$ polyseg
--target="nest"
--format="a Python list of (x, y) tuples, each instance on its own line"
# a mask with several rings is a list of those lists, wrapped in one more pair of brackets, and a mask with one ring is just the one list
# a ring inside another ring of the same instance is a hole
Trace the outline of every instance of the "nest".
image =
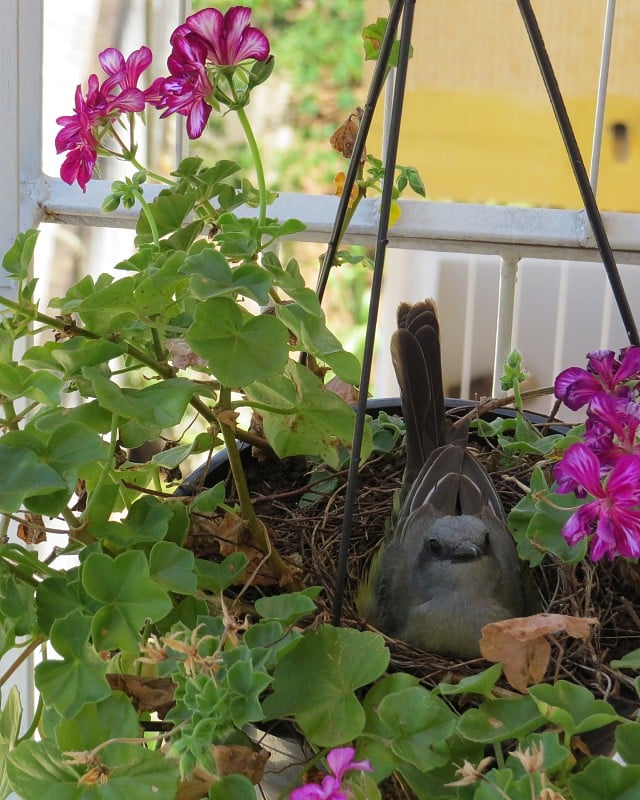
[[(586, 641), (560, 634), (552, 638), (552, 656), (544, 680), (565, 679), (584, 686), (597, 696), (615, 703), (622, 713), (629, 714), (638, 704), (633, 678), (611, 666), (611, 662), (640, 646), (640, 616), (637, 610), (640, 596), (640, 568), (637, 563), (620, 559), (592, 563), (586, 560), (576, 565), (567, 565), (547, 554), (542, 565), (531, 570), (539, 598), (539, 612), (596, 618), (600, 621)], [(300, 507), (300, 500), (313, 480), (304, 461), (289, 458), (286, 462), (252, 461), (247, 471), (258, 514), (271, 531), (279, 553), (301, 567), (305, 585), (321, 585), (324, 590), (319, 599), (318, 621), (330, 621), (344, 509), (346, 474), (338, 474), (342, 481), (334, 491), (306, 508)], [(342, 611), (342, 623), (355, 628), (373, 630), (358, 612), (355, 599), (358, 586), (368, 572), (370, 561), (387, 532), (394, 495), (401, 482), (405, 458), (403, 446), (392, 453), (372, 459), (362, 469), (353, 519), (348, 564), (348, 576)], [(454, 682), (487, 669), (488, 662), (482, 659), (464, 661), (425, 652), (401, 641), (385, 637), (391, 653), (391, 668), (413, 674), (428, 688), (442, 681)], [(507, 469), (500, 464), (500, 456), (496, 451), (478, 446), (477, 454), (491, 475), (507, 512), (525, 495), (521, 485), (527, 485), (534, 462), (525, 458)]]

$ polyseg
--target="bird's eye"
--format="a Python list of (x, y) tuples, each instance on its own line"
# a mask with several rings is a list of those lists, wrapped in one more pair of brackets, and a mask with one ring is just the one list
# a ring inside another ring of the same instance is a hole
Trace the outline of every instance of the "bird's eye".
[(433, 555), (438, 555), (442, 553), (442, 546), (440, 542), (435, 538), (431, 538), (429, 541), (429, 546), (430, 550)]

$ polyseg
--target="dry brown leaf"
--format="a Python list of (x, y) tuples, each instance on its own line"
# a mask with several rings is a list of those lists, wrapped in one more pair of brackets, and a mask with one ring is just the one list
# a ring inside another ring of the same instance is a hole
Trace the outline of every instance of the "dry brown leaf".
[[(217, 534), (220, 538), (220, 556), (225, 557), (239, 551), (244, 552), (249, 561), (242, 578), (244, 582), (251, 577), (259, 563), (264, 560), (264, 554), (258, 550), (243, 520), (233, 514), (227, 513), (218, 527)], [(278, 585), (279, 579), (266, 561), (261, 566), (259, 571), (252, 579), (253, 585)]]
[(194, 352), (184, 340), (173, 338), (166, 341), (166, 347), (169, 353), (170, 359), (173, 366), (178, 369), (184, 369), (188, 367), (192, 367), (205, 366), (207, 362)]
[(590, 634), (592, 626), (599, 622), (594, 618), (581, 618), (568, 615), (543, 613), (526, 617), (515, 618), (485, 625), (482, 629), (480, 648), (483, 657), (492, 662), (502, 662), (505, 676), (512, 687), (522, 692), (526, 692), (527, 687), (543, 680), (551, 655), (551, 647), (547, 635), (563, 632), (574, 638), (586, 639)]
[(270, 753), (262, 748), (255, 750), (249, 747), (238, 745), (231, 746), (223, 745), (218, 745), (213, 748), (213, 754), (218, 774), (222, 777), (236, 773), (243, 774), (255, 785), (261, 782), (263, 778), (265, 765), (270, 757)]
[(351, 385), (336, 376), (326, 383), (326, 389), (332, 392), (349, 404), (353, 404), (357, 403), (359, 395), (358, 391), (355, 386)]
[(121, 691), (128, 695), (132, 700), (134, 708), (138, 711), (156, 711), (162, 720), (174, 704), (175, 683), (169, 678), (159, 678), (122, 674), (107, 674), (107, 679), (112, 689)]
[(27, 512), (25, 516), (25, 522), (18, 524), (17, 537), (29, 545), (36, 545), (46, 541), (46, 532), (42, 516), (38, 514)]
[(333, 148), (347, 158), (351, 158), (364, 110), (358, 107), (336, 130), (330, 138), (330, 143)]

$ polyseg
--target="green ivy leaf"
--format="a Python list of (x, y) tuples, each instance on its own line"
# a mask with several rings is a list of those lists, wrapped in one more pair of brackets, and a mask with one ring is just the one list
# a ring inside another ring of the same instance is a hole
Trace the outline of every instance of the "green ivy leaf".
[(50, 638), (52, 646), (63, 660), (41, 662), (35, 669), (35, 678), (36, 684), (46, 704), (51, 705), (63, 716), (72, 717), (80, 711), (85, 704), (100, 701), (109, 695), (111, 690), (105, 678), (106, 664), (88, 643), (91, 620), (77, 608), (62, 619), (57, 620), (51, 625)]
[(634, 765), (623, 765), (611, 759), (603, 757), (596, 757), (582, 771), (569, 779), (569, 786), (573, 800), (636, 800), (640, 783), (640, 766)]
[[(197, 196), (195, 192), (186, 192), (178, 193), (174, 188), (162, 190), (158, 196), (150, 203), (150, 211), (156, 224), (158, 235), (163, 237), (179, 230), (197, 201)], [(153, 242), (153, 237), (146, 213), (140, 213), (136, 227), (136, 236), (134, 242), (136, 247)]]
[(440, 683), (433, 690), (433, 694), (440, 694), (445, 696), (467, 694), (471, 695), (478, 694), (487, 698), (491, 697), (493, 688), (500, 677), (502, 673), (502, 665), (498, 663), (479, 673), (462, 678), (458, 683), (454, 684)]
[(248, 557), (243, 553), (238, 551), (225, 558), (221, 563), (213, 562), (201, 559), (196, 559), (196, 574), (198, 581), (198, 587), (214, 593), (219, 594), (240, 580), (248, 563)]
[(21, 743), (8, 756), (7, 772), (12, 789), (22, 798), (38, 798), (38, 800), (82, 800), (82, 787), (77, 786), (79, 774), (75, 769), (66, 763), (61, 751), (53, 742), (47, 741), (37, 742), (30, 739)]
[(10, 795), (12, 791), (7, 772), (8, 756), (18, 740), (22, 716), (22, 708), (18, 689), (14, 685), (9, 692), (4, 707), (0, 713), (0, 799), (4, 800)]
[(133, 419), (145, 428), (165, 428), (174, 426), (180, 423), (190, 400), (198, 387), (192, 382), (182, 378), (166, 379), (140, 389), (123, 389), (105, 376), (97, 368), (84, 368), (81, 373), (92, 385), (95, 395), (101, 406), (125, 420)]
[(262, 703), (267, 718), (293, 716), (311, 742), (322, 747), (338, 746), (357, 737), (365, 726), (365, 713), (354, 693), (356, 689), (374, 681), (386, 670), (389, 660), (389, 652), (382, 637), (372, 633), (324, 625), (299, 640), (295, 647), (284, 655), (274, 670), (273, 693)]
[(280, 321), (269, 315), (253, 316), (243, 311), (228, 297), (209, 298), (197, 306), (194, 321), (187, 335), (187, 339), (193, 350), (208, 361), (212, 372), (222, 384), (232, 387), (241, 387), (254, 381), (269, 380), (284, 369), (289, 353), (287, 329)]
[(358, 741), (359, 757), (368, 758), (374, 770), (373, 775), (378, 782), (389, 776), (400, 765), (401, 760), (389, 744), (394, 736), (394, 729), (387, 724), (378, 714), (378, 709), (381, 702), (387, 697), (418, 685), (418, 679), (406, 673), (396, 673), (385, 676), (368, 691), (363, 702), (366, 721), (363, 734)]
[(258, 598), (255, 603), (255, 611), (264, 619), (279, 621), (285, 627), (290, 625), (304, 617), (314, 613), (316, 606), (310, 594), (316, 597), (320, 590), (318, 586), (313, 593), (308, 591), (282, 594)]
[(478, 708), (469, 708), (460, 718), (458, 726), (458, 732), (461, 736), (476, 742), (491, 743), (497, 743), (513, 738), (518, 738), (544, 724), (546, 719), (540, 712), (532, 697), (524, 696), (513, 698), (500, 698), (483, 702)]
[(166, 591), (150, 578), (148, 561), (141, 551), (130, 551), (119, 554), (114, 560), (100, 553), (91, 553), (83, 564), (82, 583), (88, 594), (103, 604), (102, 608), (95, 613), (91, 626), (94, 645), (99, 650), (119, 649), (125, 651), (137, 651), (139, 644), (139, 633), (146, 620), (156, 621), (168, 614), (172, 606)]
[(190, 510), (202, 513), (209, 513), (214, 511), (225, 501), (226, 491), (224, 482), (220, 481), (212, 487), (198, 494), (190, 505)]
[(72, 767), (66, 764), (61, 750), (49, 741), (40, 742), (26, 741), (21, 743), (9, 757), (8, 772), (13, 789), (23, 798), (38, 798), (42, 800), (93, 800), (152, 800), (175, 797), (178, 785), (178, 766), (159, 751), (153, 751), (138, 745), (124, 744), (117, 749), (118, 761), (113, 760), (113, 751), (101, 753), (106, 770), (104, 783), (79, 784), (79, 780), (86, 769)]
[(632, 722), (626, 722), (620, 725), (616, 728), (615, 735), (616, 751), (626, 764), (640, 765), (640, 722), (636, 720)]
[(13, 244), (3, 257), (2, 262), (3, 269), (10, 275), (17, 279), (23, 280), (29, 277), (29, 268), (33, 255), (39, 232), (37, 229), (28, 229), (26, 232), (19, 232)]
[[(71, 719), (62, 720), (56, 728), (56, 742), (63, 751), (90, 751), (98, 745), (111, 739), (139, 737), (140, 733), (137, 716), (129, 698), (122, 692), (116, 691), (102, 701), (85, 705), (76, 716)], [(121, 747), (120, 743), (108, 745), (108, 749)]]
[(625, 654), (621, 659), (616, 659), (611, 661), (610, 666), (617, 669), (629, 669), (637, 671), (640, 671), (640, 648), (638, 648)]
[(215, 781), (212, 785), (209, 792), (209, 798), (212, 800), (239, 800), (255, 800), (256, 794), (255, 788), (249, 779), (243, 775), (239, 774), (231, 774), (222, 777)]
[(529, 692), (542, 715), (552, 723), (559, 726), (570, 735), (578, 734), (587, 732), (619, 720), (618, 716), (614, 708), (604, 700), (596, 699), (590, 691), (584, 687), (561, 679), (553, 685), (547, 684), (541, 684), (530, 687)]
[(456, 726), (456, 717), (441, 699), (433, 695), (424, 687), (413, 686), (389, 695), (382, 699), (378, 710), (381, 720), (393, 734), (391, 744), (394, 753), (403, 760), (424, 771), (446, 764), (448, 760), (448, 754), (439, 752), (433, 747), (448, 738), (453, 732)]
[[(317, 376), (300, 364), (290, 361), (283, 375), (272, 376), (268, 381), (254, 382), (244, 388), (249, 399), (260, 402), (283, 412), (262, 411), (265, 435), (279, 458), (301, 454), (318, 456), (331, 467), (339, 468), (345, 454), (343, 448), (349, 448), (352, 442), (355, 420), (355, 412), (346, 402), (325, 388)], [(361, 458), (367, 459), (372, 447), (372, 434), (369, 426), (365, 426)]]
[(253, 264), (243, 264), (232, 269), (225, 257), (213, 247), (208, 247), (197, 254), (187, 257), (186, 263), (180, 270), (191, 278), (191, 288), (196, 296), (203, 299), (227, 296), (234, 300), (238, 294), (252, 299), (261, 305), (267, 305), (269, 301), (269, 290), (273, 282), (269, 272)]
[(32, 450), (14, 446), (6, 447), (0, 439), (0, 473), (3, 477), (0, 483), (0, 511), (7, 513), (14, 513), (24, 504), (28, 509), (36, 511), (37, 502), (33, 502), (40, 496), (46, 496), (39, 508), (43, 508), (53, 517), (62, 510), (71, 494), (67, 489), (66, 483), (56, 471), (46, 464), (40, 463), (38, 455)]
[(180, 594), (189, 595), (194, 594), (197, 588), (197, 579), (194, 572), (195, 560), (193, 553), (169, 541), (159, 541), (152, 547), (149, 557), (150, 576), (154, 581), (167, 590)]
[(45, 405), (60, 406), (60, 392), (63, 386), (62, 380), (47, 370), (38, 369), (34, 370), (23, 364), (6, 363), (0, 363), (0, 394), (10, 399), (25, 397)]
[(260, 702), (260, 696), (270, 683), (272, 679), (267, 673), (255, 670), (253, 664), (248, 661), (238, 661), (227, 670), (227, 683), (230, 691), (229, 700), (229, 710), (232, 722), (239, 730), (248, 723), (264, 719), (264, 714)]

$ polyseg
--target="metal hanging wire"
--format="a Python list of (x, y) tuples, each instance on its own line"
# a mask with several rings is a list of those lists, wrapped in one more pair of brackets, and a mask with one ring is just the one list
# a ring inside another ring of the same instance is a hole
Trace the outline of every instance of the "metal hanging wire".
[[(378, 96), (384, 82), (384, 77), (400, 14), (402, 19), (398, 60), (394, 83), (394, 88), (387, 149), (384, 162), (384, 175), (380, 205), (379, 220), (364, 348), (361, 377), (356, 415), (354, 437), (349, 467), (332, 610), (332, 618), (335, 625), (340, 624), (347, 573), (348, 550), (351, 536), (353, 512), (359, 481), (358, 475), (364, 428), (366, 419), (368, 393), (372, 364), (383, 271), (388, 239), (389, 222), (403, 103), (411, 44), (411, 38), (416, 0), (396, 0), (391, 13), (395, 20), (395, 26), (385, 56), (386, 63), (381, 64), (382, 50), (379, 59), (375, 77), (377, 80), (381, 72), (380, 87), (376, 87)], [(346, 180), (341, 199), (349, 199), (359, 159), (355, 146), (349, 172), (353, 172), (353, 179), (349, 186)], [(336, 222), (333, 235), (339, 234), (344, 218)], [(392, 23), (390, 15), (387, 32), (391, 29)], [(324, 263), (331, 265), (332, 257)]]
[(363, 111), (338, 206), (332, 231), (317, 280), (316, 293), (322, 303), (329, 276), (341, 238), (352, 192), (364, 152), (366, 141), (378, 101), (387, 76), (389, 62), (399, 22), (406, 0), (395, 0), (389, 15), (386, 29), (383, 37), (365, 105)]
[(606, 272), (630, 344), (638, 346), (640, 342), (636, 325), (615, 259), (587, 172), (555, 74), (534, 12), (530, 0), (517, 0), (521, 15), (546, 87), (571, 164), (583, 202)]

